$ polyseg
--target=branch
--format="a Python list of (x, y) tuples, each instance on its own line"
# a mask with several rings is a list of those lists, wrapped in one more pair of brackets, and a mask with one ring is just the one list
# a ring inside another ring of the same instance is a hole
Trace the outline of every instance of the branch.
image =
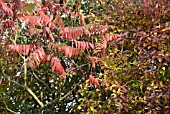
[(81, 82), (81, 80), (76, 84), (75, 84), (73, 88), (71, 89), (73, 90), (71, 90), (65, 95), (63, 97), (54, 99), (53, 101), (48, 103), (43, 107), (42, 106), (41, 110), (47, 107), (57, 103), (57, 102), (61, 101), (73, 92), (76, 88)]
[(15, 114), (19, 114), (19, 113), (12, 110), (8, 108), (8, 107), (5, 101), (3, 101), (5, 105), (6, 110), (7, 110), (12, 113)]
[(52, 91), (49, 87), (43, 80), (39, 79), (39, 77), (33, 72), (34, 77), (45, 86), (47, 87), (48, 91), (50, 91), (52, 94)]
[(8, 81), (9, 81), (27, 90), (29, 93), (36, 101), (41, 107), (44, 107), (44, 105), (34, 93), (28, 86), (24, 85), (22, 85), (14, 81), (7, 77), (5, 73), (4, 74), (4, 70), (2, 73), (4, 77), (8, 79)]
[[(86, 66), (86, 65), (90, 65), (90, 63), (84, 64), (79, 66), (78, 64), (73, 61), (72, 61), (68, 59), (69, 61), (69, 62), (73, 63), (76, 67), (72, 68), (69, 68), (69, 71), (72, 71), (76, 69), (79, 69), (84, 76), (84, 71), (80, 68)], [(67, 73), (66, 72), (66, 74), (67, 74)]]
[(34, 93), (29, 87), (25, 86), (25, 88), (32, 96), (41, 107), (41, 108), (45, 106), (44, 105)]
[(24, 75), (25, 87), (27, 85), (26, 80), (27, 82), (27, 71), (26, 60), (24, 56)]
[(14, 114), (19, 114), (19, 113), (12, 110), (8, 108), (8, 107), (2, 95), (0, 95), (3, 99), (3, 101), (5, 105), (6, 110)]
[(23, 89), (24, 87), (24, 85), (21, 85), (21, 84), (14, 81), (7, 77), (5, 73), (4, 72), (3, 70), (2, 72), (3, 76), (9, 81), (17, 85), (18, 86), (22, 87)]
[(73, 92), (76, 88), (81, 82), (81, 80), (76, 84), (75, 85), (72, 89), (73, 90), (71, 90), (65, 95), (58, 100), (61, 101)]

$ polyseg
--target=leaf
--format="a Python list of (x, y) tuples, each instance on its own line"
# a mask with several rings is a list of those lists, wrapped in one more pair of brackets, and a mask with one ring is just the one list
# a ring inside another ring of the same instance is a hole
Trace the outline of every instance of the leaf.
[(63, 78), (65, 78), (65, 71), (63, 67), (57, 57), (52, 57), (51, 61), (52, 71), (52, 72), (57, 71), (55, 72), (59, 74), (62, 75)]
[(170, 27), (168, 27), (163, 29), (162, 28), (162, 32), (170, 31)]
[(4, 11), (12, 16), (13, 16), (13, 11), (1, 0), (0, 1), (0, 6)]
[(103, 39), (107, 40), (105, 41), (110, 41), (115, 40), (119, 37), (121, 36), (118, 34), (110, 34), (103, 37)]
[(25, 3), (23, 7), (23, 12), (26, 13), (30, 14), (34, 12), (36, 8), (36, 4), (34, 3)]
[(17, 23), (12, 20), (8, 19), (4, 22), (3, 23), (2, 28), (6, 28), (11, 27), (11, 28)]
[(94, 49), (94, 45), (93, 44), (89, 42), (79, 41), (74, 40), (73, 43), (73, 45), (74, 43), (76, 48), (85, 49), (90, 49), (88, 48)]
[(54, 22), (55, 23), (57, 23), (60, 28), (62, 28), (62, 30), (64, 29), (62, 27), (64, 27), (64, 23), (62, 19), (62, 17), (57, 14), (56, 15)]
[(82, 27), (76, 27), (72, 28), (64, 27), (63, 31), (59, 31), (62, 33), (62, 38), (66, 40), (71, 40), (75, 39), (75, 40), (79, 38), (80, 38), (80, 35), (81, 37), (84, 33), (84, 28)]
[(89, 78), (90, 84), (94, 83), (94, 85), (98, 86), (99, 84), (98, 79), (95, 78), (90, 74)]
[[(54, 23), (51, 22), (51, 18), (49, 16), (45, 15), (44, 11), (42, 10), (44, 9), (38, 8), (37, 7), (37, 12), (41, 19), (41, 23), (45, 25), (43, 26), (46, 26), (52, 29), (57, 29), (57, 28)], [(45, 10), (46, 10), (46, 9), (45, 8)]]
[(90, 106), (90, 110), (93, 112), (98, 112), (93, 108), (95, 107)]
[(70, 46), (60, 45), (52, 43), (49, 43), (48, 47), (51, 51), (51, 49), (56, 50), (57, 48), (57, 52), (61, 52), (62, 53), (66, 56), (69, 57), (73, 57), (78, 56), (78, 55), (83, 53), (84, 52), (83, 49), (74, 48)]
[(79, 22), (81, 26), (85, 26), (86, 24), (83, 16), (82, 13), (79, 13)]
[(32, 26), (41, 26), (41, 17), (39, 16), (20, 16), (17, 18), (21, 21), (25, 21), (27, 25), (28, 24), (30, 23)]
[(79, 110), (83, 109), (82, 108), (80, 105), (76, 108)]
[(95, 63), (98, 61), (97, 58), (98, 57), (86, 56), (87, 59), (90, 59), (92, 66), (92, 68), (95, 68), (96, 67)]
[(40, 63), (44, 62), (47, 58), (46, 55), (46, 54), (43, 48), (42, 47), (38, 47), (38, 49), (37, 49), (31, 53), (30, 54), (28, 57), (27, 62), (27, 63), (31, 68), (35, 68), (40, 65)]
[(7, 44), (7, 49), (18, 52), (18, 53), (22, 55), (23, 54), (24, 55), (28, 55), (28, 53), (33, 51), (39, 46), (31, 44), (25, 45), (17, 45), (9, 44), (8, 46)]
[(51, 38), (49, 39), (54, 42), (55, 41), (53, 36), (57, 37), (56, 36), (56, 35), (51, 32), (49, 27), (45, 27), (43, 31), (43, 37), (47, 38)]
[(107, 49), (107, 42), (104, 38), (102, 41), (96, 42), (94, 47), (93, 54), (100, 52), (101, 52)]

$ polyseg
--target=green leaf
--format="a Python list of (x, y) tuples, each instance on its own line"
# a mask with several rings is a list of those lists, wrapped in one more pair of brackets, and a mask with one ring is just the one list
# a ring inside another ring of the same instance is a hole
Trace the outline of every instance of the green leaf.
[(25, 4), (23, 7), (23, 12), (26, 13), (30, 14), (34, 12), (36, 8), (36, 4), (32, 3), (28, 4)]

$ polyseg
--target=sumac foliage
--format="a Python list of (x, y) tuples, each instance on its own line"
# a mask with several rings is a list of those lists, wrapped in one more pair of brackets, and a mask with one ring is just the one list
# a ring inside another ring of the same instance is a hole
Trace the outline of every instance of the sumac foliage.
[(0, 0), (1, 33), (0, 38), (0, 85), (3, 85), (0, 88), (0, 112), (5, 113), (58, 113), (99, 113), (103, 114), (118, 113), (169, 113), (169, 92), (170, 88), (169, 84), (170, 74), (169, 70), (170, 58), (170, 19), (170, 2), (167, 0), (146, 0), (140, 1), (136, 0), (132, 2), (131, 0), (99, 0), (95, 1), (75, 0), (44, 0), (40, 1), (36, 0), (28, 1), (15, 0), (11, 1), (6, 0), (4, 1)]

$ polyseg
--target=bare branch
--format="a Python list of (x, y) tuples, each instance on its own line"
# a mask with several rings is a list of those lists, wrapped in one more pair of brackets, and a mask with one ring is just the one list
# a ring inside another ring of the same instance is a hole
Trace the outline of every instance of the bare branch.
[[(6, 110), (7, 110), (12, 113), (15, 114), (19, 114), (19, 113), (14, 111), (9, 108), (8, 107), (6, 102), (4, 101), (6, 100), (3, 100)], [(3, 97), (1, 94), (0, 96)]]

